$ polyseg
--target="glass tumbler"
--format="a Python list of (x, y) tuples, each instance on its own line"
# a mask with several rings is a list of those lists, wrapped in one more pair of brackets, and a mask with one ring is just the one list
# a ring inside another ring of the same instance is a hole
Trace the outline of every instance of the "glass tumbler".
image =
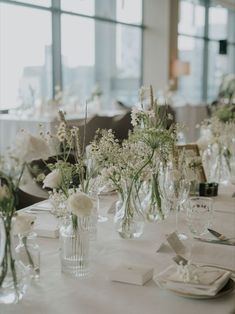
[(189, 229), (193, 235), (199, 237), (207, 233), (208, 233), (208, 228), (210, 228), (212, 223), (213, 213), (213, 201), (211, 198), (203, 197), (193, 197), (189, 199), (187, 213), (187, 221)]

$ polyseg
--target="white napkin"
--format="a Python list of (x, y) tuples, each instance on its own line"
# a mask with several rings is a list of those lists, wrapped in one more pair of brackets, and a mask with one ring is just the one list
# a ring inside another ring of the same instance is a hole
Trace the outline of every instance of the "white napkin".
[(164, 288), (185, 294), (198, 295), (214, 296), (222, 289), (229, 279), (231, 274), (230, 272), (221, 270), (211, 267), (198, 267), (198, 279), (196, 283), (195, 280), (184, 282), (181, 276), (179, 276), (177, 270), (177, 266), (173, 265), (169, 267), (161, 273), (154, 277), (154, 281), (156, 282), (159, 287)]

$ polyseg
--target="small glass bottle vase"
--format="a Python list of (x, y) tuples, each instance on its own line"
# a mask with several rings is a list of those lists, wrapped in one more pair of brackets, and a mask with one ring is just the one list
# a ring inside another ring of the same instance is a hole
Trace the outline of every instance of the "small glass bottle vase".
[(159, 189), (158, 179), (158, 175), (154, 174), (153, 173), (149, 186), (149, 190), (145, 198), (142, 203), (142, 207), (145, 213), (146, 217), (146, 218), (149, 222), (153, 222), (164, 219), (164, 215), (162, 211), (162, 203), (160, 194)]
[(228, 182), (229, 174), (229, 159), (228, 150), (226, 146), (219, 144), (218, 143), (218, 147), (215, 147), (214, 152), (215, 155), (216, 153), (215, 161), (213, 167), (213, 181), (219, 183), (226, 183)]
[(124, 191), (123, 203), (121, 207), (117, 207), (117, 210), (114, 219), (115, 227), (117, 231), (121, 237), (126, 239), (135, 238), (139, 238), (143, 234), (144, 228), (145, 219), (143, 214), (137, 206), (136, 201), (136, 193), (134, 188), (130, 183), (130, 187), (126, 184)]
[(4, 218), (0, 218), (0, 303), (9, 304), (17, 303), (21, 299), (25, 293), (27, 289), (30, 279), (29, 273), (27, 268), (17, 259), (16, 255), (14, 242), (11, 230), (11, 221), (10, 223), (4, 220)]
[(89, 249), (90, 233), (89, 228), (90, 222), (89, 217), (77, 218), (77, 227), (75, 227), (71, 217), (69, 217), (60, 228), (60, 238), (61, 260), (61, 264), (62, 272), (71, 276), (75, 277), (79, 277), (86, 276), (89, 272)]
[(39, 246), (36, 241), (37, 237), (36, 233), (34, 232), (29, 232), (31, 233), (23, 234), (18, 234), (19, 242), (15, 250), (16, 250), (17, 258), (23, 263), (26, 268), (28, 268), (30, 276), (35, 279), (39, 278), (40, 274), (40, 250)]

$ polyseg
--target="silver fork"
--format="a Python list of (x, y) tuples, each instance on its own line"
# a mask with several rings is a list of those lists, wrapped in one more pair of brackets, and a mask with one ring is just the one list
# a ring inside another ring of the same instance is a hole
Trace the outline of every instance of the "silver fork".
[[(231, 272), (231, 277), (234, 277), (235, 275), (235, 270), (234, 270), (220, 266), (215, 265), (205, 264), (202, 265), (198, 264), (199, 265), (193, 264), (200, 267), (211, 267), (227, 271)], [(184, 257), (180, 255), (177, 255), (173, 257), (173, 260), (177, 263), (175, 264), (181, 265), (179, 264), (183, 265), (187, 265), (188, 264), (188, 260), (184, 258)]]

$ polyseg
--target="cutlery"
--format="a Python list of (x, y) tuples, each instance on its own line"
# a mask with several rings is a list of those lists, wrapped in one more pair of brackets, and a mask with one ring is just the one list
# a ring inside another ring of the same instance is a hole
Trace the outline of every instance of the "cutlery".
[(202, 242), (205, 242), (215, 244), (219, 244), (228, 245), (235, 246), (235, 241), (232, 241), (228, 239), (229, 240), (218, 240), (220, 239), (216, 240), (207, 239), (196, 237), (193, 238)]
[(218, 232), (212, 229), (208, 228), (207, 230), (214, 236), (220, 240), (225, 241), (231, 240), (230, 239)]

